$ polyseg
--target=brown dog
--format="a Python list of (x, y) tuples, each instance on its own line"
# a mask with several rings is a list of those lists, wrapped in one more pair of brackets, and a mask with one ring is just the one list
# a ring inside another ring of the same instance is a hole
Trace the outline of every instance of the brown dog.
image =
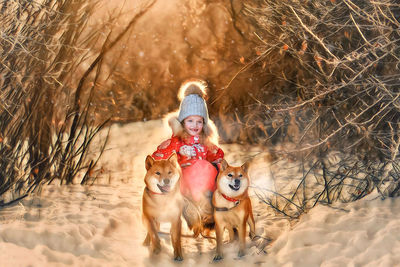
[(155, 160), (150, 156), (146, 157), (145, 165), (147, 172), (144, 179), (146, 186), (144, 190), (142, 203), (143, 213), (143, 219), (148, 232), (143, 245), (151, 245), (151, 252), (157, 255), (161, 249), (160, 240), (158, 234), (160, 222), (171, 222), (171, 239), (174, 250), (174, 260), (179, 261), (183, 260), (181, 245), (181, 216), (184, 203), (183, 198), (180, 192), (180, 184), (181, 170), (177, 161), (177, 156), (174, 152), (167, 160)]
[(250, 181), (247, 173), (248, 169), (248, 163), (243, 164), (241, 167), (237, 167), (229, 166), (227, 162), (224, 159), (221, 163), (221, 167), (220, 172), (217, 178), (217, 189), (214, 193), (212, 202), (214, 207), (214, 215), (217, 244), (216, 253), (213, 261), (218, 261), (223, 258), (222, 247), (224, 230), (227, 229), (229, 233), (230, 241), (233, 241), (234, 237), (234, 229), (237, 229), (239, 240), (239, 251), (238, 256), (240, 257), (244, 255), (245, 248), (246, 228), (246, 223), (248, 223), (250, 227), (250, 237), (253, 238), (255, 233), (255, 223), (252, 211), (251, 201), (248, 195), (248, 188)]

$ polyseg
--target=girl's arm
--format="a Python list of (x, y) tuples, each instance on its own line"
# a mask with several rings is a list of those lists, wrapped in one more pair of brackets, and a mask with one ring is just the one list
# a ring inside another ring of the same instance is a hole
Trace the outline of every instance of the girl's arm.
[(177, 140), (173, 137), (169, 139), (168, 139), (160, 144), (157, 148), (157, 149), (152, 155), (153, 158), (157, 160), (163, 159), (167, 159), (173, 152), (177, 153), (178, 152), (177, 147), (178, 149), (178, 144)]
[(224, 157), (224, 153), (221, 149), (216, 146), (213, 146), (209, 148), (207, 152), (207, 161), (208, 161), (212, 163), (220, 163), (221, 161)]

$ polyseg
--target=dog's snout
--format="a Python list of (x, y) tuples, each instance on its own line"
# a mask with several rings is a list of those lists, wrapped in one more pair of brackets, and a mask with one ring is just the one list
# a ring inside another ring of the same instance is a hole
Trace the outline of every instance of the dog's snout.
[(170, 181), (170, 179), (163, 179), (163, 182), (165, 185), (169, 185)]
[(240, 179), (235, 179), (234, 181), (235, 185), (239, 185), (240, 183)]

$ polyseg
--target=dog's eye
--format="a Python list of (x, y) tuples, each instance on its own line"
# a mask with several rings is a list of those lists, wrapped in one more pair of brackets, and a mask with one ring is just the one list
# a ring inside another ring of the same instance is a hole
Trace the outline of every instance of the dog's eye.
[(157, 171), (156, 174), (157, 175), (161, 175), (161, 173)]
[(242, 177), (244, 175), (240, 174), (239, 177)]
[(168, 173), (169, 175), (172, 174), (172, 171), (169, 171)]
[(230, 173), (229, 172), (228, 177), (232, 177), (234, 176)]

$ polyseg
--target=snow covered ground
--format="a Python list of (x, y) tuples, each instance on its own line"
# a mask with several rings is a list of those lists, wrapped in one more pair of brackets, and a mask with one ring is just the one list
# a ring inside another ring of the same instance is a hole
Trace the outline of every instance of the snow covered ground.
[[(203, 266), (400, 266), (400, 199), (388, 199), (383, 201), (372, 196), (354, 203), (343, 205), (338, 209), (322, 206), (318, 206), (300, 218), (298, 222), (292, 223), (275, 214), (254, 196), (252, 200), (256, 224), (256, 232), (261, 237), (253, 241), (247, 240), (247, 255), (239, 260), (236, 256), (238, 243), (225, 244), (225, 259), (218, 263), (212, 263), (215, 245), (213, 240), (187, 237), (190, 233), (184, 224), (184, 232), (186, 236), (182, 238), (184, 260), (181, 264), (173, 262), (172, 249), (168, 235), (162, 235), (162, 253), (155, 257), (150, 257), (147, 247), (141, 246), (146, 233), (141, 221), (141, 198), (143, 189), (144, 163), (145, 156), (153, 151), (161, 141), (169, 137), (170, 131), (159, 121), (147, 121), (112, 127), (108, 148), (98, 166), (104, 171), (101, 178), (94, 186), (86, 187), (78, 185), (62, 186), (52, 185), (44, 188), (40, 195), (33, 196), (13, 206), (0, 210), (0, 266)], [(247, 148), (237, 145), (223, 145), (227, 161), (232, 164), (241, 164), (249, 158), (253, 156), (253, 163), (250, 171), (253, 185), (252, 191), (273, 188), (277, 178), (285, 175), (270, 176), (269, 163), (264, 160), (265, 153), (256, 147)], [(167, 232), (169, 225), (162, 225), (162, 231)]]

